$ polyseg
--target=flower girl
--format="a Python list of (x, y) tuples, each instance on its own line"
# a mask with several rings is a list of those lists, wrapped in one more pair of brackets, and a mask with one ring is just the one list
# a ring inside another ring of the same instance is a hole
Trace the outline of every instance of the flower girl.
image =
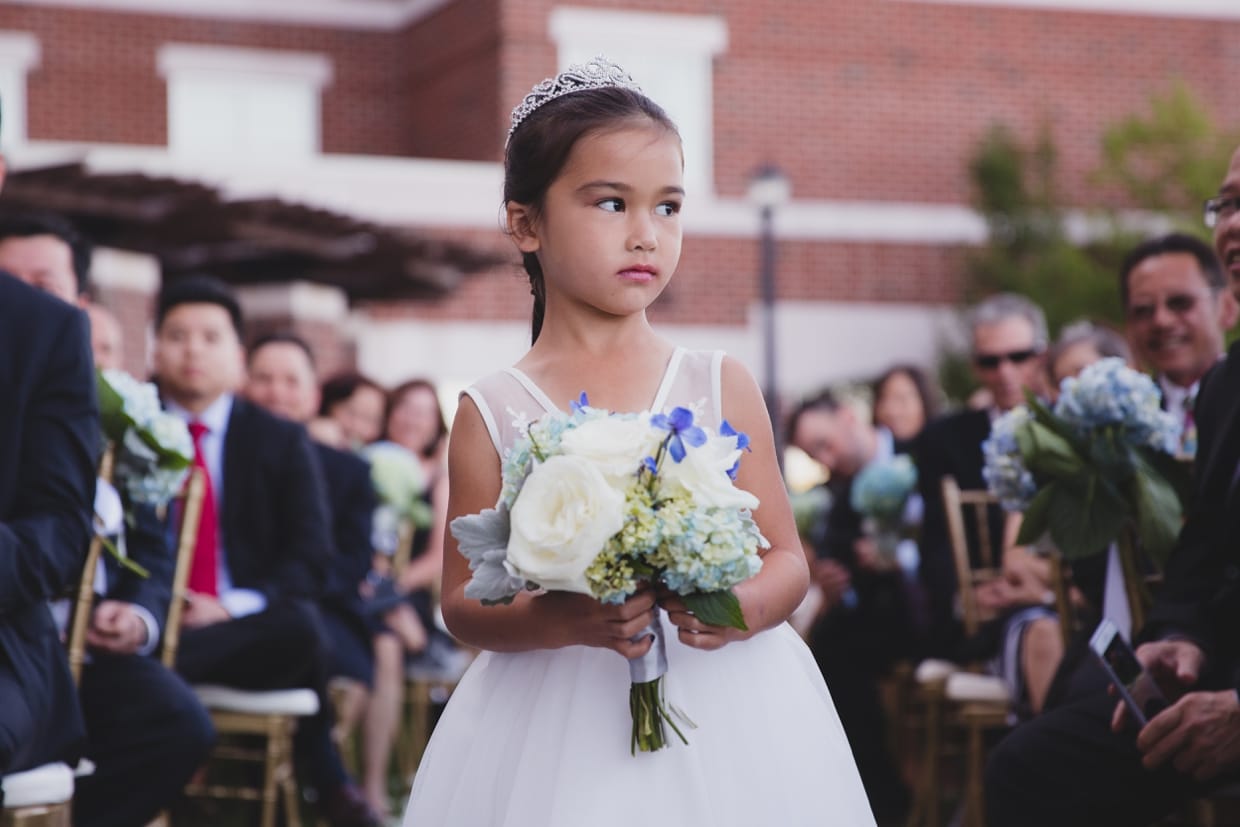
[[(541, 83), (514, 109), (506, 152), (504, 197), (508, 232), (523, 258), (534, 296), (533, 346), (515, 365), (481, 379), (462, 396), (450, 446), (450, 518), (478, 514), (502, 500), (501, 460), (533, 422), (566, 409), (585, 392), (590, 406), (617, 412), (673, 413), (680, 407), (717, 432), (726, 421), (751, 437), (751, 450), (740, 464), (735, 484), (759, 500), (751, 516), (768, 542), (758, 573), (734, 587), (746, 629), (708, 625), (665, 587), (643, 586), (620, 604), (569, 591), (521, 591), (508, 605), (486, 605), (465, 595), (470, 567), (451, 539), (445, 556), (441, 610), (452, 633), (483, 651), (458, 686), (432, 737), (414, 782), (404, 824), (533, 827), (629, 824), (644, 818), (679, 825), (874, 825), (873, 817), (829, 693), (808, 650), (786, 621), (807, 590), (808, 574), (775, 455), (774, 440), (761, 393), (743, 366), (719, 352), (692, 352), (673, 345), (652, 330), (645, 312), (667, 286), (678, 264), (682, 243), (683, 155), (677, 128), (619, 67), (598, 58)], [(664, 750), (631, 753), (628, 660), (643, 657), (652, 647), (651, 625), (666, 638), (666, 703), (693, 721), (687, 745), (674, 738)]]

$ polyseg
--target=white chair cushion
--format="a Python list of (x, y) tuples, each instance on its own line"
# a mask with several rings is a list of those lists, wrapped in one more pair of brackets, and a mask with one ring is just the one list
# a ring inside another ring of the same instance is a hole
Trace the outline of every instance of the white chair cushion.
[(961, 702), (992, 702), (1006, 704), (1012, 700), (1006, 684), (998, 677), (990, 675), (982, 675), (966, 672), (957, 672), (948, 677), (945, 690), (946, 697), (951, 700)]
[(919, 684), (935, 683), (943, 681), (953, 674), (960, 671), (960, 666), (950, 661), (929, 658), (922, 661), (917, 665), (914, 675), (915, 681)]
[(0, 781), (0, 786), (4, 793), (4, 807), (8, 810), (33, 806), (66, 803), (72, 799), (74, 791), (73, 771), (68, 765), (61, 763), (42, 765), (33, 769), (4, 776)]
[(81, 778), (93, 775), (96, 771), (97, 767), (89, 758), (81, 758), (74, 769), (73, 774), (75, 778)]
[(279, 714), (301, 717), (312, 716), (319, 711), (318, 697), (313, 690), (303, 688), (279, 690), (246, 690), (214, 685), (198, 685), (193, 688), (200, 701), (209, 709), (254, 714)]

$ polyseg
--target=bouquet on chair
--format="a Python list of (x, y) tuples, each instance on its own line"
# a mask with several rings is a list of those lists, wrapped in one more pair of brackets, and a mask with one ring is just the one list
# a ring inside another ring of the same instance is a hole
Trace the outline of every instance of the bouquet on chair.
[[(162, 410), (155, 384), (141, 382), (121, 370), (97, 370), (97, 391), (105, 440), (113, 446), (112, 482), (126, 491), (131, 502), (161, 509), (180, 492), (193, 461), (193, 442), (187, 427), (181, 419)], [(105, 539), (105, 547), (123, 565), (145, 576), (145, 571), (124, 556), (123, 551)], [(104, 524), (114, 521), (103, 519)]]
[(1100, 553), (1131, 527), (1143, 550), (1156, 565), (1164, 561), (1180, 530), (1185, 483), (1183, 468), (1175, 459), (1180, 429), (1174, 417), (1161, 410), (1159, 390), (1149, 377), (1127, 367), (1122, 359), (1108, 357), (1089, 366), (1076, 378), (1065, 379), (1053, 410), (1030, 396), (1027, 406), (1018, 407), (998, 418), (983, 446), (986, 483), (1006, 509), (1025, 513), (1017, 541), (1028, 545), (1047, 535), (1068, 560)]
[[(522, 590), (564, 590), (587, 594), (603, 602), (621, 603), (644, 582), (659, 582), (681, 595), (691, 611), (707, 624), (746, 629), (740, 605), (730, 588), (757, 573), (761, 566), (759, 551), (769, 545), (751, 518), (758, 499), (733, 483), (748, 438), (724, 422), (716, 434), (695, 424), (692, 410), (677, 407), (669, 414), (616, 414), (590, 407), (584, 393), (568, 413), (549, 414), (532, 423), (503, 458), (503, 489), (496, 508), (452, 520), (451, 529), (473, 573), (464, 594), (485, 604), (508, 603)], [(654, 635), (654, 644), (645, 656), (630, 661), (632, 729), (631, 751), (654, 751), (666, 746), (665, 722), (685, 741), (662, 697), (662, 677), (667, 672), (666, 649), (659, 619), (637, 636)]]
[(874, 539), (880, 555), (887, 564), (897, 564), (897, 551), (901, 541), (913, 539), (916, 527), (920, 520), (920, 513), (914, 514), (913, 502), (920, 504), (920, 499), (913, 500), (918, 478), (916, 466), (907, 454), (899, 454), (884, 460), (870, 463), (857, 474), (851, 486), (850, 504), (863, 518), (863, 530)]
[(379, 503), (374, 515), (372, 533), (372, 543), (376, 549), (388, 555), (395, 554), (402, 521), (417, 528), (428, 528), (432, 522), (431, 508), (422, 497), (427, 487), (426, 475), (416, 455), (404, 446), (387, 440), (365, 446), (360, 453), (370, 463), (371, 478)]

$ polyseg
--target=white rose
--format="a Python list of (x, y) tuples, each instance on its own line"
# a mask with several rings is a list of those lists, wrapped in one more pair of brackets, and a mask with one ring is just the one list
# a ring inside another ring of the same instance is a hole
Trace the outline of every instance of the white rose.
[(511, 527), (507, 550), (507, 566), (512, 574), (534, 582), (545, 589), (591, 593), (585, 578), (586, 570), (610, 538), (623, 527), (625, 518), (625, 496), (610, 485), (598, 468), (582, 457), (560, 455), (537, 465), (526, 480), (511, 510)]
[(736, 437), (710, 435), (702, 446), (695, 447), (685, 444), (686, 456), (678, 464), (669, 456), (664, 459), (660, 475), (664, 484), (673, 490), (682, 489), (688, 492), (699, 506), (707, 507), (755, 509), (760, 501), (752, 494), (737, 487), (727, 473), (739, 459), (742, 452), (736, 445)]
[(642, 415), (636, 418), (624, 418), (616, 416), (606, 416), (588, 420), (562, 434), (561, 449), (565, 455), (582, 457), (593, 463), (614, 486), (627, 487), (633, 480), (645, 457), (652, 456), (657, 448), (662, 433), (650, 425), (648, 415)]

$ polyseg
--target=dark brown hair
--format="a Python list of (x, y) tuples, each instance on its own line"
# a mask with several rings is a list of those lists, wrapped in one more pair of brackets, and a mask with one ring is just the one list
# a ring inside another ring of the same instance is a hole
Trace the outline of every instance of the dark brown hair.
[[(676, 126), (663, 109), (640, 92), (620, 87), (602, 87), (573, 92), (551, 100), (526, 117), (511, 135), (505, 153), (504, 202), (527, 205), (535, 218), (541, 208), (548, 189), (560, 174), (573, 148), (581, 138), (600, 131), (617, 130), (636, 121), (645, 120), (679, 136)], [(545, 307), (545, 286), (543, 273), (535, 253), (523, 253), (523, 265), (529, 277), (534, 303), (531, 325), (532, 340), (536, 341), (541, 329)]]
[(390, 439), (388, 432), (388, 423), (394, 409), (407, 394), (419, 390), (428, 390), (436, 401), (437, 419), (437, 430), (435, 439), (426, 446), (422, 447), (418, 452), (423, 458), (431, 458), (442, 444), (448, 433), (448, 427), (441, 408), (438, 403), (438, 393), (433, 383), (426, 379), (416, 378), (407, 381), (394, 388), (387, 396), (384, 418), (383, 439)]
[(360, 373), (351, 371), (334, 375), (323, 382), (321, 389), (321, 399), (319, 415), (324, 416), (330, 415), (335, 406), (351, 398), (359, 388), (366, 387), (374, 389), (387, 399), (387, 392), (379, 383)]
[(932, 384), (926, 372), (920, 367), (910, 364), (898, 364), (889, 368), (874, 381), (872, 386), (873, 408), (873, 423), (878, 426), (877, 417), (878, 404), (888, 380), (898, 375), (905, 375), (914, 385), (921, 402), (926, 424), (938, 416), (940, 409), (940, 393)]

